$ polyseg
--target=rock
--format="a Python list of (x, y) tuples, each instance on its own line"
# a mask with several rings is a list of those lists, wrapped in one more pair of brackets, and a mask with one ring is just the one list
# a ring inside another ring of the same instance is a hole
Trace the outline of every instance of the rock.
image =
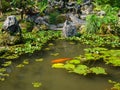
[(1, 41), (0, 44), (7, 44), (10, 45), (8, 44), (12, 45), (20, 42), (22, 37), (21, 29), (19, 25), (19, 23), (16, 18), (15, 16), (8, 16), (6, 20), (5, 20), (2, 28), (2, 32), (0, 38)]
[(81, 16), (80, 14), (80, 18), (83, 20), (86, 20), (87, 15), (86, 14), (82, 14)]
[[(26, 30), (28, 31), (32, 31), (34, 27), (38, 26), (37, 27), (42, 29), (43, 29), (43, 28), (46, 29), (48, 29), (46, 28), (50, 25), (47, 23), (49, 19), (48, 20), (49, 17), (48, 16), (44, 17), (46, 16), (42, 17), (38, 14), (33, 14), (35, 15), (28, 15), (26, 19), (26, 21), (30, 23), (29, 25), (30, 25), (28, 29)], [(42, 28), (40, 27), (42, 26)]]
[(76, 16), (72, 14), (69, 14), (69, 16), (72, 22), (76, 25), (80, 25), (85, 24), (85, 21), (80, 19)]
[(67, 20), (66, 20), (64, 24), (62, 32), (62, 36), (66, 38), (68, 37), (75, 36), (77, 31), (76, 26), (71, 22)]
[(64, 24), (62, 23), (58, 24), (57, 23), (57, 28), (62, 28)]

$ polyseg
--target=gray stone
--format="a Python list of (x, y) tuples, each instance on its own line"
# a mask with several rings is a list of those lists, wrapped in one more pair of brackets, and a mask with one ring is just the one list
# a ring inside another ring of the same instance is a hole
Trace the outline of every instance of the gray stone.
[(73, 23), (73, 24), (78, 25), (80, 25), (85, 24), (85, 20), (83, 20), (79, 19), (76, 15), (70, 14), (69, 13), (69, 17)]
[(71, 22), (67, 20), (66, 20), (64, 24), (62, 32), (62, 36), (66, 38), (68, 37), (75, 36), (77, 31), (76, 26)]
[(0, 36), (1, 41), (0, 44), (4, 44), (2, 43), (7, 44), (15, 44), (21, 41), (22, 35), (21, 36), (22, 32), (21, 34), (21, 29), (19, 25), (19, 23), (14, 15), (12, 16), (8, 16), (4, 22), (2, 29), (1, 38)]

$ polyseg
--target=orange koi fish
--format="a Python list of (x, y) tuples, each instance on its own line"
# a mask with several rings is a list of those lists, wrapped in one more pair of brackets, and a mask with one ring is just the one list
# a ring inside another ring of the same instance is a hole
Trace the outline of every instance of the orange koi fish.
[(68, 60), (71, 60), (73, 58), (59, 58), (61, 59), (56, 59), (51, 61), (51, 63), (62, 63)]

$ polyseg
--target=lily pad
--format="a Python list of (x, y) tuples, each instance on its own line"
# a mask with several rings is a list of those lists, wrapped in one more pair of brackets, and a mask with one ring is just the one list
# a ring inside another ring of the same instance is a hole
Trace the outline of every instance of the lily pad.
[(51, 53), (50, 55), (54, 56), (58, 56), (60, 54), (58, 53)]
[(55, 63), (57, 64), (53, 64), (52, 67), (53, 68), (64, 68), (64, 64), (62, 63)]
[(79, 65), (74, 69), (73, 73), (74, 72), (78, 74), (87, 75), (88, 71), (88, 67), (85, 65)]
[(92, 67), (91, 69), (90, 67), (90, 72), (91, 70), (93, 74), (94, 73), (98, 75), (99, 74), (107, 74), (104, 68), (100, 67)]
[(68, 63), (64, 65), (64, 68), (67, 70), (74, 70), (75, 69), (75, 65), (73, 64)]
[(12, 61), (8, 61), (3, 64), (1, 65), (5, 67), (6, 67), (11, 65), (12, 63)]
[(30, 63), (29, 62), (28, 60), (24, 60), (23, 63), (24, 64), (26, 65)]
[(74, 59), (72, 60), (70, 60), (69, 63), (74, 64), (80, 64), (80, 60)]
[(21, 68), (25, 66), (22, 64), (20, 64), (15, 67)]
[(43, 58), (39, 58), (41, 59), (37, 59), (34, 61), (38, 62), (42, 62), (43, 60)]
[(42, 83), (40, 82), (33, 82), (32, 84), (34, 88), (38, 88), (42, 86)]

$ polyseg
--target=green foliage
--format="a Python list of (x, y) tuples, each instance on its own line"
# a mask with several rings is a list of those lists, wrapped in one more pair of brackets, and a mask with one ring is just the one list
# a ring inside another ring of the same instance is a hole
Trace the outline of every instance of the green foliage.
[(87, 75), (88, 71), (88, 67), (85, 65), (79, 65), (72, 71), (78, 74)]
[(118, 47), (120, 47), (120, 41), (118, 36), (110, 35), (105, 35), (101, 36), (103, 35), (89, 34), (84, 34), (80, 37), (71, 37), (67, 38), (67, 40), (74, 41), (79, 41), (81, 43), (89, 45), (95, 47), (102, 46), (102, 47), (104, 46), (109, 47), (107, 46), (111, 47), (115, 47), (113, 48)]
[(24, 66), (24, 64), (19, 64), (15, 67), (19, 68), (23, 68)]
[(1, 65), (5, 67), (12, 65), (11, 64), (13, 63), (10, 61), (8, 61), (3, 64)]
[(77, 0), (77, 3), (80, 4), (81, 4), (83, 0)]
[(38, 2), (38, 6), (40, 10), (41, 13), (43, 13), (43, 12), (48, 6), (48, 0), (40, 0), (42, 1)]
[(67, 70), (74, 70), (75, 69), (75, 65), (73, 64), (68, 63), (64, 65), (64, 68)]
[(90, 68), (90, 70), (91, 72), (97, 74), (95, 75), (102, 74), (107, 74), (105, 71), (105, 69), (101, 67), (94, 67)]
[(74, 59), (72, 60), (70, 60), (69, 63), (74, 64), (80, 64), (80, 60)]
[(120, 7), (120, 3), (119, 0), (95, 0), (95, 4), (96, 3), (99, 5), (104, 5), (108, 4), (114, 7)]
[(1, 1), (2, 5), (2, 11), (5, 12), (9, 9), (11, 8), (9, 7), (11, 7), (9, 2), (5, 0), (3, 0)]
[(109, 80), (108, 82), (114, 85), (113, 86), (111, 89), (112, 90), (120, 90), (120, 83), (118, 82), (114, 82), (116, 81)]
[(100, 27), (100, 20), (98, 16), (93, 14), (94, 15), (88, 15), (86, 19), (87, 24), (86, 25), (86, 33), (97, 33)]
[(49, 18), (50, 16), (49, 21), (49, 23), (53, 24), (57, 24), (57, 22), (56, 17), (60, 14), (57, 12), (53, 12), (52, 14), (51, 12)]

